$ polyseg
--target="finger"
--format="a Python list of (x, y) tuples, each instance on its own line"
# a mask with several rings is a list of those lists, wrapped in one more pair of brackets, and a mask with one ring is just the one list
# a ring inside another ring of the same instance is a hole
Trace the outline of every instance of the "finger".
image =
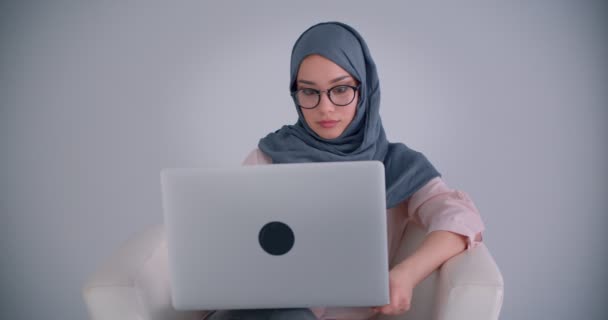
[(390, 309), (390, 305), (387, 305), (380, 307), (378, 311), (383, 314), (388, 314), (388, 313)]
[(409, 311), (410, 307), (409, 305), (404, 303), (400, 305), (395, 308), (395, 314), (398, 315), (402, 314), (408, 311)]
[(387, 306), (383, 306), (380, 310), (381, 313), (387, 315), (394, 315), (396, 312), (396, 308), (392, 305), (385, 305)]
[(380, 311), (384, 314), (391, 315), (399, 315), (404, 313), (409, 310), (410, 306), (406, 301), (400, 301), (400, 302), (389, 305), (388, 305), (382, 310)]

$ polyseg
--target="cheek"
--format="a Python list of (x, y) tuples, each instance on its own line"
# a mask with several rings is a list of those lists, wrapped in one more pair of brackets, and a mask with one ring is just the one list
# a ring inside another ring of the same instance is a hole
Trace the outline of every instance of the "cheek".
[(309, 119), (311, 119), (311, 116), (312, 110), (302, 108), (301, 111), (305, 121), (309, 124)]
[(348, 122), (347, 127), (352, 122), (355, 116), (356, 111), (356, 107), (354, 107), (347, 111), (348, 112), (345, 116), (346, 119), (348, 119)]
[(347, 107), (345, 111), (345, 115), (349, 120), (349, 124), (354, 118), (355, 117), (358, 103), (358, 98), (354, 100), (352, 104)]

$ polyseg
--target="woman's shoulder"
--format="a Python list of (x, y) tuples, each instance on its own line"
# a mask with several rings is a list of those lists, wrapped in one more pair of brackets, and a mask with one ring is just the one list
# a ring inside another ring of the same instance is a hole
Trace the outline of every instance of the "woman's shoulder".
[(255, 148), (249, 153), (245, 159), (242, 164), (245, 165), (253, 165), (266, 164), (270, 164), (272, 163), (272, 159), (258, 148)]

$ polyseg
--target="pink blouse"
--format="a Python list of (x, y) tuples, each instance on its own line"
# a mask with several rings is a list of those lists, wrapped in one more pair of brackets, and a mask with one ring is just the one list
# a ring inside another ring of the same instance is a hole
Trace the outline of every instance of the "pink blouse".
[[(448, 187), (441, 177), (435, 177), (418, 191), (395, 207), (387, 210), (388, 238), (389, 261), (392, 261), (396, 254), (406, 226), (408, 222), (416, 223), (424, 227), (428, 233), (438, 230), (450, 231), (467, 237), (467, 249), (475, 248), (482, 240), (481, 234), (484, 230), (484, 225), (477, 209), (466, 193)], [(326, 320), (333, 319), (344, 319), (355, 320), (371, 318), (374, 314), (369, 308), (315, 308), (311, 309), (318, 319)], [(244, 161), (243, 165), (271, 164), (272, 160), (259, 149), (254, 149)]]

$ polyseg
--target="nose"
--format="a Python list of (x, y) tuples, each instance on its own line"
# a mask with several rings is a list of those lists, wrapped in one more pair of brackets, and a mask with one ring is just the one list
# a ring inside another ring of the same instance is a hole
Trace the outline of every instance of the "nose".
[(325, 112), (329, 112), (334, 110), (335, 109), (335, 105), (333, 103), (329, 98), (329, 96), (328, 92), (321, 92), (319, 99), (320, 99), (319, 104), (317, 108), (320, 111)]

